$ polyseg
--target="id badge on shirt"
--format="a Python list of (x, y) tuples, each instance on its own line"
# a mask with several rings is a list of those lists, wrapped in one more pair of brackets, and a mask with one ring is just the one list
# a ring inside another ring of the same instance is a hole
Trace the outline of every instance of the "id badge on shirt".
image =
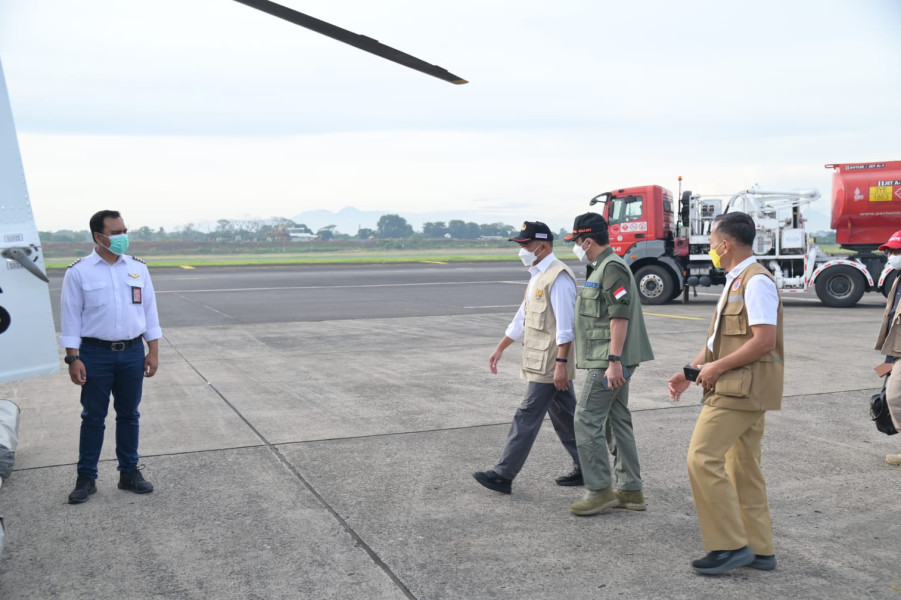
[(142, 287), (131, 286), (132, 298), (132, 304), (142, 304)]

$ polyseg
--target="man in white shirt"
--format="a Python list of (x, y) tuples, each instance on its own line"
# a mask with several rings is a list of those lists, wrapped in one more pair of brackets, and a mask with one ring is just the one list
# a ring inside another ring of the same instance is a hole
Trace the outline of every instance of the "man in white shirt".
[[(144, 479), (138, 467), (139, 405), (141, 400), (143, 379), (154, 375), (158, 367), (158, 341), (162, 336), (158, 318), (154, 291), (146, 263), (124, 253), (128, 246), (127, 228), (118, 211), (100, 211), (91, 217), (90, 226), (95, 247), (92, 254), (71, 264), (64, 277), (61, 301), (61, 330), (60, 345), (67, 351), (65, 360), (71, 381), (81, 387), (82, 421), (80, 436), (76, 486), (69, 496), (69, 504), (84, 503), (96, 490), (96, 481), (111, 393), (116, 413), (116, 451), (120, 476), (118, 488), (141, 494), (153, 492), (153, 485)], [(147, 341), (148, 349), (146, 356), (142, 339)]]
[[(716, 218), (710, 237), (710, 254), (714, 266), (727, 270), (726, 284), (709, 329), (707, 343), (689, 365), (700, 369), (696, 382), (704, 388), (704, 404), (689, 445), (687, 464), (706, 556), (691, 562), (695, 571), (709, 576), (745, 566), (760, 570), (773, 570), (777, 565), (765, 482), (760, 462), (766, 411), (781, 409), (784, 374), (783, 308), (773, 276), (756, 261), (752, 251), (757, 230), (753, 219), (745, 213), (731, 211)], [(669, 379), (669, 394), (677, 402), (690, 383), (681, 371)]]
[(573, 384), (575, 362), (569, 360), (573, 337), (576, 286), (573, 271), (553, 255), (553, 235), (546, 224), (539, 222), (525, 222), (519, 235), (509, 239), (520, 244), (519, 256), (531, 275), (524, 300), (501, 340), (489, 358), (489, 370), (496, 375), (498, 363), (505, 349), (518, 340), (523, 339), (521, 378), (528, 380), (526, 396), (514, 417), (500, 460), (492, 470), (475, 472), (473, 476), (484, 487), (505, 494), (511, 494), (513, 480), (523, 467), (546, 414), (550, 413), (552, 423), (561, 442), (573, 461), (573, 470), (555, 480), (558, 485), (574, 486), (583, 484), (574, 431), (573, 416), (576, 402)]

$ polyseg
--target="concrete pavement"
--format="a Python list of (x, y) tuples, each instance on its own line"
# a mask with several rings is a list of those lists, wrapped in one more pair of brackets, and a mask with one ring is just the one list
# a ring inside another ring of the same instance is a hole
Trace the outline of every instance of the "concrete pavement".
[[(231, 324), (221, 316), (215, 324), (167, 327), (161, 294), (164, 332), (160, 373), (144, 386), (141, 452), (154, 493), (143, 497), (117, 490), (111, 418), (97, 492), (85, 506), (65, 504), (75, 478), (79, 416), (77, 389), (62, 374), (0, 387), (0, 393), (23, 408), (16, 471), (0, 491), (0, 512), (7, 521), (7, 547), (0, 561), (0, 598), (218, 598), (901, 598), (901, 525), (897, 511), (901, 469), (884, 463), (884, 454), (899, 451), (901, 440), (880, 435), (868, 420), (866, 401), (879, 382), (870, 369), (880, 358), (872, 348), (881, 312), (882, 296), (870, 295), (858, 309), (834, 309), (790, 299), (786, 303), (786, 394), (783, 411), (769, 413), (763, 453), (780, 567), (771, 573), (742, 569), (715, 578), (694, 575), (687, 563), (703, 553), (685, 467), (685, 453), (699, 408), (697, 391), (675, 406), (666, 398), (665, 379), (700, 349), (716, 297), (704, 295), (690, 303), (645, 308), (657, 360), (640, 368), (631, 388), (635, 426), (649, 511), (617, 511), (588, 518), (570, 516), (566, 508), (582, 490), (555, 486), (552, 478), (567, 469), (566, 455), (547, 422), (510, 497), (496, 494), (476, 485), (470, 472), (493, 465), (525, 386), (517, 377), (518, 348), (509, 348), (497, 377), (488, 374), (487, 357), (515, 309), (466, 308), (484, 286), (447, 264), (403, 275), (410, 285), (378, 292), (379, 311), (394, 301), (394, 317), (291, 320)], [(310, 306), (348, 292), (323, 285), (309, 291), (262, 290), (250, 293), (210, 292), (192, 302), (218, 312), (259, 310), (271, 292), (285, 305)], [(479, 300), (484, 307), (516, 305), (523, 288), (513, 283)], [(459, 279), (452, 294), (426, 286), (434, 270)], [(153, 271), (157, 290), (176, 289), (176, 283)], [(387, 277), (394, 267), (370, 267), (374, 278)], [(526, 281), (516, 269), (509, 279)], [(366, 304), (365, 287), (356, 300)]]

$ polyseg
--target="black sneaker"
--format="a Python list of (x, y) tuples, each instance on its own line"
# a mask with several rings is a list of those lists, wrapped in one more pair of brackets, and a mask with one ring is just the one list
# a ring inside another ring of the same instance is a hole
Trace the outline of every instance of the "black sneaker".
[(746, 566), (760, 570), (774, 570), (777, 565), (777, 561), (775, 555), (755, 555), (754, 560)]
[(138, 494), (143, 494), (153, 492), (153, 485), (144, 479), (140, 471), (142, 467), (133, 470), (120, 472), (120, 479), (117, 487), (122, 490), (128, 490)]
[(580, 467), (575, 467), (572, 471), (556, 478), (555, 479), (555, 483), (560, 486), (580, 486), (584, 485), (583, 476)]
[(512, 488), (512, 480), (501, 477), (492, 470), (481, 472), (474, 472), (473, 477), (483, 486), (494, 491), (505, 494), (511, 494)]
[(692, 561), (692, 568), (697, 572), (702, 574), (711, 575), (720, 574), (739, 567), (747, 566), (755, 560), (755, 556), (747, 546), (739, 549), (730, 551), (714, 551), (709, 553), (703, 558)]
[(77, 477), (76, 484), (74, 490), (68, 495), (68, 504), (77, 504), (86, 502), (89, 498), (89, 495), (96, 493), (96, 485), (95, 480), (80, 474)]

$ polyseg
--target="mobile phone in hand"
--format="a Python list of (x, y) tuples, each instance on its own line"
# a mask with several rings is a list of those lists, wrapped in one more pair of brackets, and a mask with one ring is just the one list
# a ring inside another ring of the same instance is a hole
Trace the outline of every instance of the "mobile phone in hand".
[(686, 364), (683, 368), (683, 372), (686, 379), (693, 382), (697, 382), (697, 378), (700, 373), (700, 369)]
[[(624, 378), (628, 380), (630, 378), (631, 374), (630, 370), (624, 365), (623, 365), (622, 369)], [(609, 390), (609, 383), (607, 377), (605, 376), (602, 381), (602, 385), (605, 390)]]

